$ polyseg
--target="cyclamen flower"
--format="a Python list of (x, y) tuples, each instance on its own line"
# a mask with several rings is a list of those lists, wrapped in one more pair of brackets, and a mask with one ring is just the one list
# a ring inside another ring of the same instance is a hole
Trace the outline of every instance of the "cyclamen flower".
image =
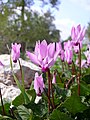
[(11, 55), (14, 63), (15, 62), (16, 63), (20, 56), (20, 52), (21, 44), (16, 44), (18, 43), (13, 44), (12, 42), (12, 46)]
[[(86, 63), (87, 61), (83, 59), (82, 61), (81, 59), (81, 68), (83, 68), (83, 67), (87, 68), (87, 64)], [(79, 66), (79, 62), (77, 58), (75, 65), (76, 64), (78, 66)]]
[(44, 91), (45, 85), (44, 84), (42, 75), (39, 76), (37, 72), (35, 73), (34, 84), (34, 88), (36, 92), (37, 95), (40, 96), (42, 95), (40, 94)]
[(47, 43), (44, 39), (40, 44), (40, 41), (36, 42), (36, 44), (35, 48), (34, 53), (32, 53), (28, 51), (26, 53), (32, 62), (39, 66), (40, 68), (41, 66), (42, 71), (46, 72), (48, 69), (49, 68), (54, 65), (54, 64), (59, 53), (59, 50), (55, 50), (55, 43), (50, 43), (48, 46)]
[(68, 41), (64, 43), (64, 48), (65, 52), (64, 53), (65, 57), (65, 61), (69, 64), (73, 63), (72, 62), (73, 56), (72, 45), (71, 41)]
[(55, 44), (57, 45), (56, 46), (57, 52), (59, 50), (60, 51), (59, 54), (60, 57), (62, 62), (64, 61), (64, 49), (63, 51), (62, 46), (60, 42), (59, 42)]
[[(80, 51), (78, 50), (82, 48), (82, 41), (85, 35), (85, 31), (86, 31), (84, 27), (81, 29), (81, 25), (79, 25), (75, 28), (76, 27), (72, 27), (71, 34), (72, 41), (73, 47), (75, 52), (78, 53)], [(79, 47), (80, 47), (80, 48), (79, 49)]]

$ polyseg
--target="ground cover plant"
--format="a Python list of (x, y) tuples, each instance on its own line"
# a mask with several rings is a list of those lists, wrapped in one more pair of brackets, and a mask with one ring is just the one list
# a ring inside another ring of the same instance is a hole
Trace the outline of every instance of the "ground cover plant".
[[(22, 67), (19, 59), (20, 57), (20, 52), (21, 44), (17, 44), (17, 43), (12, 44), (10, 61), (12, 73), (17, 85), (21, 91), (21, 94), (14, 99), (11, 103), (3, 103), (2, 97), (1, 90), (0, 91), (1, 104), (0, 105), (0, 119), (5, 120), (90, 120), (90, 45), (87, 45), (83, 51), (83, 44), (82, 44), (85, 34), (85, 28), (81, 28), (81, 25), (79, 25), (75, 27), (72, 27), (71, 32), (71, 39), (73, 40), (69, 40), (62, 45), (60, 42), (61, 41), (54, 43), (47, 44), (46, 40), (41, 41), (43, 42), (38, 41), (36, 42), (35, 49), (33, 53), (26, 51), (26, 54), (31, 61), (35, 64), (40, 67), (40, 72), (35, 72), (35, 77), (31, 84), (30, 89), (26, 90), (24, 86), (24, 75)], [(22, 84), (20, 83), (14, 74), (13, 68), (12, 66), (12, 62), (16, 62), (15, 63), (19, 62), (21, 72), (22, 80)], [(38, 102), (35, 101), (38, 96), (40, 98)], [(3, 66), (3, 63), (1, 63), (1, 66)]]

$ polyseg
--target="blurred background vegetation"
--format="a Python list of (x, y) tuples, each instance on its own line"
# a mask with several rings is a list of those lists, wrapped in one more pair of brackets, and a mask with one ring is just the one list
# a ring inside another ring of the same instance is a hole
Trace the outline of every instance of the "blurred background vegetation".
[(11, 43), (18, 42), (16, 43), (21, 43), (22, 45), (21, 51), (24, 53), (26, 49), (33, 50), (34, 45), (37, 40), (41, 40), (46, 39), (48, 43), (51, 42), (56, 41), (60, 39), (60, 31), (58, 30), (53, 22), (54, 21), (54, 17), (50, 9), (52, 9), (52, 8), (57, 9), (58, 9), (58, 4), (60, 4), (60, 0), (48, 0), (47, 2), (44, 0), (37, 0), (43, 5), (39, 7), (43, 8), (45, 6), (50, 5), (50, 7), (51, 8), (41, 15), (38, 11), (34, 11), (30, 8), (35, 4), (34, 2), (36, 1), (32, 0), (0, 0), (0, 54), (4, 53), (8, 53), (7, 44), (10, 48), (11, 44)]
[[(54, 17), (51, 11), (52, 8), (58, 10), (58, 5), (60, 4), (60, 0), (36, 0), (40, 2), (41, 2), (41, 9), (43, 9), (43, 7), (48, 5), (50, 6), (49, 9), (41, 14), (37, 11), (34, 11), (30, 8), (35, 4), (35, 0), (0, 0), (0, 54), (7, 53), (8, 53), (7, 44), (10, 48), (12, 42), (13, 43), (15, 42), (23, 44), (21, 50), (24, 54), (26, 49), (31, 50), (33, 50), (35, 43), (37, 40), (41, 40), (46, 39), (48, 43), (55, 41), (55, 42), (60, 40), (60, 30), (56, 29), (56, 27), (54, 23), (53, 22), (55, 18)], [(86, 33), (86, 39), (87, 37), (90, 41), (90, 24), (89, 22)], [(70, 37), (66, 39), (70, 39)]]

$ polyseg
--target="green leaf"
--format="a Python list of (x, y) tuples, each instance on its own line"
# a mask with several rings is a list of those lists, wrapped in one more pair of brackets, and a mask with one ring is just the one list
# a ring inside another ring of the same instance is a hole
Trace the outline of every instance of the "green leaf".
[(57, 83), (57, 86), (61, 88), (64, 88), (64, 83)]
[(90, 84), (90, 74), (85, 75), (82, 79), (82, 80), (88, 84)]
[(88, 68), (86, 68), (86, 73), (89, 74), (90, 74), (90, 67)]
[(66, 100), (62, 105), (62, 106), (66, 108), (70, 113), (75, 114), (82, 111), (86, 110), (88, 108), (82, 103), (81, 102), (80, 97), (78, 95), (74, 94), (72, 96), (67, 99)]
[(22, 94), (22, 93), (16, 97), (12, 102), (13, 105), (17, 107), (18, 106), (22, 104), (24, 104), (24, 98)]
[(4, 116), (0, 115), (0, 120), (15, 120), (7, 116)]
[(23, 94), (25, 92), (22, 86), (15, 75), (13, 74), (14, 79), (18, 87), (21, 91)]
[(90, 86), (89, 86), (84, 82), (82, 81), (80, 84), (80, 95), (82, 95), (82, 96), (90, 94)]
[[(6, 103), (5, 105), (4, 103), (4, 109), (6, 114), (9, 115), (10, 115), (9, 111), (10, 107), (10, 103)], [(0, 106), (0, 114), (2, 114), (2, 106)]]
[(17, 107), (18, 112), (20, 116), (22, 119), (23, 120), (30, 120), (31, 117), (32, 119), (32, 113), (31, 109), (28, 109), (22, 105), (21, 105)]
[(34, 89), (30, 90), (27, 90), (26, 93), (28, 97), (30, 102), (33, 101), (34, 102), (36, 97), (36, 93)]
[(28, 104), (24, 106), (28, 109), (30, 109), (34, 112), (32, 113), (36, 115), (42, 116), (44, 108), (45, 105), (40, 103), (37, 104), (33, 102), (31, 102)]
[(24, 100), (27, 105), (29, 103), (29, 99), (25, 91), (25, 90), (20, 83), (15, 75), (13, 74), (15, 80), (17, 85), (21, 91), (24, 97)]
[(57, 110), (54, 110), (50, 116), (50, 120), (74, 120), (68, 116), (68, 115), (64, 113), (59, 111), (60, 110), (55, 109)]
[[(80, 81), (80, 96), (85, 96), (89, 94), (90, 94), (90, 87), (88, 83), (87, 85), (84, 81)], [(74, 86), (73, 86), (72, 90), (71, 88), (72, 93), (78, 94), (78, 85)]]
[(39, 116), (33, 115), (32, 119), (28, 119), (31, 120), (42, 120)]

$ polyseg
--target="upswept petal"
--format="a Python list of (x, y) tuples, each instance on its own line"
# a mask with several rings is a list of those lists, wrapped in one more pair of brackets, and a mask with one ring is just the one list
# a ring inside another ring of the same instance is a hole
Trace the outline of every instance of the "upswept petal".
[(54, 65), (55, 61), (54, 62), (54, 58), (51, 58), (48, 62), (48, 68), (49, 68)]
[(80, 40), (84, 40), (83, 39), (85, 35), (86, 31), (85, 27), (84, 26), (80, 34)]
[(39, 53), (40, 44), (40, 41), (36, 41), (35, 49), (34, 52), (36, 55), (37, 57)]
[(31, 53), (28, 51), (26, 51), (26, 54), (32, 62), (38, 65), (40, 64), (38, 60), (36, 55), (32, 53)]
[(55, 62), (60, 52), (60, 50), (59, 50), (55, 52), (54, 56), (55, 57), (53, 58)]
[(61, 50), (62, 50), (62, 47), (61, 42), (57, 42), (56, 45), (56, 51)]
[(46, 56), (45, 59), (44, 59), (42, 64), (44, 65), (48, 63), (48, 56)]
[(76, 36), (75, 29), (75, 27), (72, 27), (71, 32), (71, 36), (73, 41), (74, 40)]
[(47, 42), (44, 40), (43, 40), (40, 45), (40, 54), (42, 57), (43, 60), (46, 56), (47, 54)]
[(80, 24), (78, 25), (76, 31), (77, 29), (77, 35), (80, 33), (81, 29), (81, 25)]
[(14, 44), (12, 43), (11, 55), (13, 60), (13, 62), (17, 62), (17, 60), (18, 60), (20, 56), (20, 52), (21, 44), (17, 44), (17, 43)]
[(48, 55), (51, 59), (52, 58), (54, 57), (55, 49), (55, 43), (50, 43), (48, 46)]

